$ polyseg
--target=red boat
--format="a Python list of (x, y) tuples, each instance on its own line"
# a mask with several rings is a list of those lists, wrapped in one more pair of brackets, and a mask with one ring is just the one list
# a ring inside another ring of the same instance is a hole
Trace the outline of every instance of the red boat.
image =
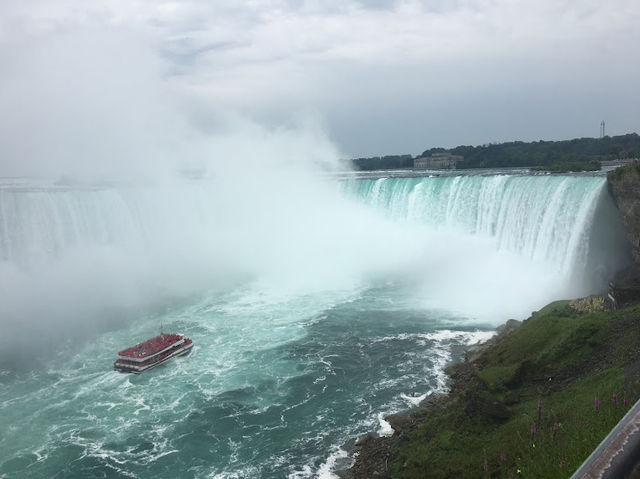
[(179, 334), (161, 334), (122, 351), (118, 352), (118, 358), (114, 363), (114, 369), (123, 372), (132, 372), (137, 374), (157, 366), (174, 357), (188, 354), (191, 350), (193, 346), (192, 340)]

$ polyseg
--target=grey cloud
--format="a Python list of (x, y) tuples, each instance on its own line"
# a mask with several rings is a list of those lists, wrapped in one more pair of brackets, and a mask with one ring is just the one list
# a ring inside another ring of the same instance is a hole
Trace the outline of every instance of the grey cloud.
[[(91, 6), (73, 0), (69, 3), (39, 2), (29, 9), (14, 1), (0, 7), (0, 18), (18, 19), (0, 38), (0, 59), (5, 69), (30, 61), (31, 74), (15, 69), (3, 77), (6, 107), (0, 117), (6, 140), (16, 155), (41, 155), (51, 151), (60, 163), (69, 161), (60, 139), (70, 128), (95, 141), (73, 141), (90, 152), (87, 145), (112, 136), (114, 141), (92, 153), (100, 158), (148, 154), (169, 162), (172, 149), (164, 147), (168, 137), (192, 134), (176, 123), (194, 124), (202, 131), (221, 127), (220, 119), (236, 113), (260, 120), (272, 129), (305, 111), (324, 118), (331, 135), (350, 155), (415, 152), (430, 146), (518, 139), (595, 135), (592, 125), (604, 118), (616, 134), (640, 129), (633, 109), (640, 101), (633, 79), (640, 75), (640, 66), (633, 60), (640, 55), (640, 12), (635, 1), (581, 2), (482, 0), (441, 1), (437, 0), (352, 0), (347, 2), (271, 0), (252, 2), (251, 6), (234, 2), (92, 2)], [(61, 31), (67, 32), (69, 44), (55, 54), (64, 59), (73, 54), (78, 60), (70, 70), (48, 72), (49, 63), (32, 58), (34, 41), (43, 46), (59, 37)], [(86, 31), (114, 32), (119, 29), (136, 33), (96, 58), (82, 50)], [(47, 140), (39, 146), (27, 144), (35, 126)], [(146, 52), (128, 62), (112, 61), (136, 50)], [(103, 78), (90, 71), (106, 67)], [(137, 93), (141, 80), (149, 86)], [(147, 120), (153, 128), (139, 128)], [(137, 133), (128, 138), (124, 130)]]
[(0, 79), (0, 141), (4, 146), (0, 169), (4, 175), (54, 175), (58, 172), (73, 172), (79, 175), (117, 176), (136, 172), (137, 167), (149, 172), (151, 166), (158, 171), (170, 168), (173, 145), (172, 135), (181, 136), (180, 120), (163, 77), (164, 68), (158, 57), (150, 53), (142, 36), (121, 30), (107, 31), (94, 29), (53, 35), (46, 38), (19, 42), (17, 50), (6, 43), (0, 51), (1, 62), (7, 70)]
[(358, 4), (365, 8), (368, 8), (378, 10), (392, 10), (396, 7), (396, 2), (392, 0), (359, 0)]
[(231, 41), (207, 42), (203, 43), (191, 37), (184, 37), (167, 41), (161, 49), (161, 54), (168, 60), (174, 64), (173, 72), (176, 73), (186, 74), (196, 61), (204, 55), (230, 51), (239, 48), (246, 48), (251, 44)]

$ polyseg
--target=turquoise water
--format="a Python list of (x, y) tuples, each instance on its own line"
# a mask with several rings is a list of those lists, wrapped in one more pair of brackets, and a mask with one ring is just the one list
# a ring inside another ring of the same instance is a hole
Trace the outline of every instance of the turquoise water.
[[(0, 188), (3, 307), (4, 340), (0, 343), (0, 478), (60, 477), (330, 478), (349, 465), (348, 451), (359, 434), (390, 432), (383, 416), (415, 406), (431, 393), (446, 390), (445, 365), (461, 357), (466, 347), (492, 336), (494, 326), (514, 313), (527, 312), (576, 287), (572, 279), (584, 274), (583, 265), (603, 188), (603, 177), (477, 177), (356, 180), (330, 183), (312, 191), (318, 201), (302, 200), (303, 211), (291, 207), (284, 196), (233, 206), (233, 217), (219, 214), (217, 187), (192, 183), (169, 190), (119, 188), (75, 189), (11, 184)], [(194, 339), (194, 352), (139, 376), (111, 371), (117, 351), (158, 333), (159, 326)], [(512, 301), (503, 299), (507, 287)]]
[[(382, 289), (362, 292), (325, 309), (319, 308), (322, 298), (292, 297), (273, 304), (252, 295), (230, 293), (173, 311), (162, 318), (148, 318), (127, 329), (104, 335), (79, 348), (68, 344), (55, 359), (40, 370), (4, 377), (1, 404), (3, 465), (0, 471), (7, 477), (175, 477), (177, 473), (183, 477), (312, 477), (329, 470), (328, 457), (345, 455), (340, 449), (357, 435), (381, 428), (381, 415), (410, 407), (417, 396), (442, 388), (442, 366), (460, 353), (462, 346), (492, 334), (477, 332), (477, 325), (464, 325), (465, 319), (434, 311), (413, 310), (407, 305), (397, 304), (398, 292)], [(153, 335), (160, 320), (166, 330), (182, 331), (197, 344), (192, 354), (137, 377), (110, 371), (115, 351), (132, 339)]]

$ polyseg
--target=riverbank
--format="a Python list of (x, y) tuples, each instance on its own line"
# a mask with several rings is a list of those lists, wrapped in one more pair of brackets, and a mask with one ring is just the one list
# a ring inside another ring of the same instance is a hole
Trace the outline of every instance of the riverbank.
[(550, 304), (521, 323), (511, 322), (491, 341), (467, 354), (465, 361), (447, 368), (451, 379), (450, 394), (431, 399), (418, 410), (404, 416), (398, 415), (387, 418), (394, 430), (393, 436), (385, 438), (364, 437), (356, 446), (356, 461), (346, 476), (353, 479), (380, 477), (411, 478), (538, 477), (553, 478), (569, 477), (638, 398), (640, 389), (640, 304), (613, 311), (604, 311), (602, 301), (560, 301)]

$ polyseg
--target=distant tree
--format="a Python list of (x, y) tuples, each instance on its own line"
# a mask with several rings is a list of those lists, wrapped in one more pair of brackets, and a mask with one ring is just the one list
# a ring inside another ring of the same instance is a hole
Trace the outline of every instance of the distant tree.
[(562, 163), (569, 165), (573, 163), (597, 162), (619, 158), (640, 156), (640, 137), (635, 133), (598, 139), (592, 138), (580, 138), (562, 141), (547, 141), (541, 140), (529, 143), (518, 141), (477, 146), (460, 146), (447, 150), (433, 148), (425, 151), (423, 155), (430, 154), (436, 151), (448, 151), (453, 154), (463, 156), (464, 160), (458, 163), (458, 168), (501, 167), (517, 167), (548, 166)]
[[(562, 164), (568, 168), (581, 168), (591, 162), (592, 167), (598, 162), (620, 158), (640, 158), (640, 135), (633, 133), (624, 135), (600, 138), (579, 138), (561, 141), (547, 141), (541, 140), (528, 143), (520, 141), (501, 143), (491, 143), (479, 146), (462, 145), (449, 149), (436, 147), (425, 150), (420, 156), (430, 156), (436, 153), (448, 152), (454, 155), (462, 156), (464, 160), (457, 162), (457, 168), (508, 167), (548, 167)], [(405, 154), (370, 157), (350, 160), (354, 168), (361, 170), (370, 170), (412, 168), (413, 164), (413, 156)]]
[(359, 170), (367, 171), (371, 170), (394, 169), (411, 168), (413, 165), (413, 157), (408, 154), (403, 155), (390, 155), (379, 157), (375, 157), (359, 158), (351, 160), (354, 167)]

